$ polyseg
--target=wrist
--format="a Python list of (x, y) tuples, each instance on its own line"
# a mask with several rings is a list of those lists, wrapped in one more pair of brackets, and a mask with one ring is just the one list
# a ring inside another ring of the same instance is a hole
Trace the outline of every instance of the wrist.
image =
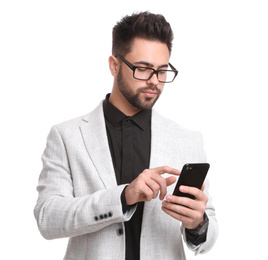
[(133, 199), (133, 195), (132, 197), (129, 191), (130, 189), (128, 184), (123, 191), (124, 195), (124, 200), (127, 207), (131, 207), (135, 205), (137, 202), (136, 203)]
[(196, 235), (201, 235), (206, 232), (206, 231), (208, 228), (209, 221), (208, 217), (206, 213), (204, 213), (203, 217), (203, 221), (196, 227), (198, 228), (192, 229), (187, 229), (188, 231), (189, 232)]
[(129, 206), (135, 205), (137, 202), (134, 200), (132, 195), (131, 194), (129, 184), (125, 189), (125, 197), (126, 205)]

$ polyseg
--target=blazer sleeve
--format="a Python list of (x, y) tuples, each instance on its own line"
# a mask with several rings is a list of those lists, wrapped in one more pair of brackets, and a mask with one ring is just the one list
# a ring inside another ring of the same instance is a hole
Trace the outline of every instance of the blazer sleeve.
[(207, 195), (209, 199), (205, 211), (207, 215), (209, 220), (209, 224), (207, 232), (206, 240), (205, 242), (198, 245), (197, 246), (188, 241), (187, 242), (187, 237), (185, 227), (181, 225), (181, 228), (184, 240), (188, 247), (190, 249), (195, 252), (195, 255), (206, 253), (212, 248), (216, 241), (218, 234), (218, 227), (217, 220), (215, 214), (215, 209), (213, 205), (212, 204), (212, 199), (208, 192), (209, 185), (209, 181), (208, 178), (205, 182), (205, 189), (204, 191), (206, 195)]
[(120, 223), (129, 220), (134, 213), (136, 209), (135, 207), (129, 210), (124, 214), (122, 210), (121, 195), (125, 185), (118, 186), (108, 189), (99, 190), (92, 194), (81, 197), (74, 197), (72, 174), (69, 166), (68, 157), (64, 143), (56, 127), (53, 127), (48, 135), (46, 148), (42, 156), (43, 165), (43, 169), (40, 175), (37, 189), (39, 196), (34, 210), (34, 214), (40, 231), (44, 238), (51, 239), (77, 236), (98, 231), (106, 227), (115, 223)]

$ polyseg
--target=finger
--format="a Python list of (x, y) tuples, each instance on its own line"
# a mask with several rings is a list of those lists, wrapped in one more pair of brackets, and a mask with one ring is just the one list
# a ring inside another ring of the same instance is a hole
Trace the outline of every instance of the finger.
[(191, 229), (195, 229), (196, 227), (195, 221), (194, 223), (192, 219), (192, 218), (185, 216), (181, 214), (178, 214), (177, 212), (170, 210), (165, 207), (162, 207), (162, 209), (165, 213), (178, 220), (181, 221), (181, 222), (185, 228)]
[(167, 187), (175, 183), (177, 179), (176, 178), (175, 176), (171, 176), (169, 177), (164, 179), (165, 181), (165, 186), (162, 187), (161, 185), (160, 201), (161, 200), (163, 200), (167, 193)]
[[(153, 179), (148, 179), (147, 181), (146, 179), (146, 184), (149, 189), (151, 190), (152, 194), (152, 198), (156, 198), (158, 194), (160, 189), (161, 189), (161, 187), (159, 183)], [(157, 175), (157, 176), (161, 178), (161, 177)]]
[(142, 188), (141, 192), (141, 196), (140, 201), (151, 201), (153, 199), (154, 195), (154, 194), (152, 190), (149, 186), (145, 184)]
[(201, 188), (202, 191), (204, 191), (205, 187), (205, 183), (204, 182)]
[[(167, 193), (167, 188), (166, 179), (161, 176), (160, 176), (156, 174), (155, 174), (151, 176), (152, 180), (156, 182), (158, 185), (158, 190), (157, 192), (161, 191), (160, 192), (160, 200), (163, 200)], [(176, 179), (175, 176), (174, 178)]]
[(162, 204), (163, 207), (174, 212), (176, 212), (176, 213), (184, 216), (189, 217), (193, 214), (193, 210), (184, 206), (168, 202), (169, 201), (163, 201)]
[(166, 185), (169, 186), (176, 182), (176, 180), (177, 180), (175, 176), (170, 176), (172, 177), (169, 177), (165, 179), (166, 181)]
[(173, 195), (169, 195), (166, 197), (166, 201), (172, 204), (177, 205), (183, 206), (185, 208), (192, 209), (196, 209), (198, 206), (198, 202), (195, 200), (185, 197), (177, 196)]
[(177, 213), (163, 206), (162, 205), (162, 210), (167, 214), (176, 219), (182, 222), (183, 218), (185, 218), (184, 216), (180, 215)]
[(181, 185), (183, 186), (179, 186), (181, 187), (179, 188), (181, 192), (186, 193), (192, 195), (198, 200), (203, 200), (205, 195), (202, 190), (198, 189), (199, 188), (185, 186)]
[(176, 175), (180, 175), (180, 171), (176, 169), (172, 168), (168, 166), (162, 166), (160, 167), (155, 168), (151, 169), (153, 170), (158, 174), (160, 175), (166, 173)]

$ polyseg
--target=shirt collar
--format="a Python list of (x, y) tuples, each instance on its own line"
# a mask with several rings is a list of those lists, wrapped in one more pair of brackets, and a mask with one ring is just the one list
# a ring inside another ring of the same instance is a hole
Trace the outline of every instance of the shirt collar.
[(110, 103), (109, 100), (110, 94), (107, 94), (105, 99), (103, 103), (104, 114), (107, 120), (115, 127), (124, 119), (126, 118), (130, 119), (134, 122), (143, 130), (145, 130), (151, 123), (151, 114), (152, 110), (143, 110), (139, 112), (131, 117), (126, 116), (126, 115)]

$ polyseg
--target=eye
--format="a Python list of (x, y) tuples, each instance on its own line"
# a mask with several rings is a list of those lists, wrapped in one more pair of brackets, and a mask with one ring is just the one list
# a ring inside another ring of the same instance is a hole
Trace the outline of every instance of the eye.
[(158, 74), (163, 75), (164, 75), (168, 72), (165, 70), (159, 70)]
[(146, 72), (147, 70), (147, 68), (141, 67), (137, 67), (137, 70), (140, 72)]

